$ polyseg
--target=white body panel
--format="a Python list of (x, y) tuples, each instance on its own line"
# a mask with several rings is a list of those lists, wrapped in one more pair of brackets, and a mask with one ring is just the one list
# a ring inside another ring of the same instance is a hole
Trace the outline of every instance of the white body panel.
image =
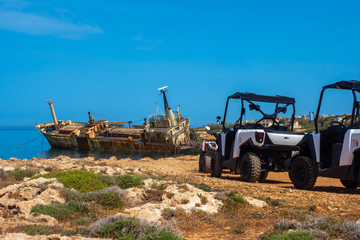
[[(265, 133), (265, 131), (261, 129), (242, 129), (237, 131), (235, 136), (233, 154), (232, 158), (236, 158), (240, 156), (240, 146), (244, 143), (251, 139), (254, 145), (259, 147), (263, 145), (265, 141), (264, 139), (262, 143), (256, 142), (255, 135), (256, 132), (260, 132), (264, 133), (264, 138), (266, 134), (267, 134), (272, 142), (274, 144), (288, 146), (295, 146), (303, 139), (304, 135), (298, 134), (300, 135), (282, 133)], [(223, 157), (225, 154), (225, 147), (226, 135), (225, 133), (221, 133), (221, 141), (222, 149), (221, 153)]]
[(225, 147), (226, 133), (223, 133), (222, 131), (221, 136), (221, 155), (224, 156), (225, 156)]
[(236, 133), (234, 143), (233, 158), (236, 158), (240, 156), (240, 146), (251, 138), (254, 145), (258, 146), (262, 146), (264, 144), (264, 140), (262, 143), (260, 143), (255, 140), (255, 132), (261, 132), (265, 134), (264, 130), (258, 130), (251, 129), (247, 130), (238, 130)]
[(295, 146), (303, 139), (304, 135), (298, 134), (300, 135), (281, 133), (267, 133), (268, 136), (273, 144), (289, 146)]
[(354, 156), (354, 151), (359, 148), (360, 140), (360, 129), (350, 129), (345, 134), (342, 148), (339, 165), (342, 166), (347, 166), (352, 165)]
[[(343, 144), (340, 157), (339, 166), (347, 166), (352, 165), (354, 156), (354, 152), (355, 150), (360, 148), (360, 129), (349, 129), (346, 133), (344, 137)], [(311, 134), (313, 138), (315, 151), (316, 155), (316, 162), (320, 162), (320, 133), (317, 133), (313, 132)]]
[(316, 133), (314, 132), (311, 134), (313, 138), (314, 146), (316, 154), (316, 162), (320, 162), (320, 133)]

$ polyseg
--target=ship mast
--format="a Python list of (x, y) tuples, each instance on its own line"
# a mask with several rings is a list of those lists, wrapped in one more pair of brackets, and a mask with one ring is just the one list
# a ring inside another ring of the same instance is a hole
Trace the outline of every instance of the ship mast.
[(49, 100), (45, 101), (49, 104), (51, 111), (53, 119), (54, 125), (55, 125), (55, 129), (58, 130), (58, 123), (55, 112), (53, 105), (53, 101)]
[(157, 89), (163, 94), (163, 98), (164, 104), (165, 112), (170, 109), (170, 108), (167, 101), (166, 94), (165, 94), (167, 91), (167, 86)]
[(170, 120), (170, 127), (173, 127), (177, 125), (177, 123), (174, 115), (171, 109), (168, 104), (165, 92), (167, 91), (167, 86), (165, 86), (163, 87), (158, 89), (163, 95), (164, 105), (165, 111), (165, 115), (166, 119)]

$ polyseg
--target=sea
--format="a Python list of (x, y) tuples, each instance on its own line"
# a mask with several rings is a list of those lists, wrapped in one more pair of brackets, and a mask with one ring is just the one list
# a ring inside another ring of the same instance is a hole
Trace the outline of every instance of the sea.
[(115, 155), (118, 159), (123, 158), (129, 158), (136, 160), (146, 157), (151, 157), (154, 159), (165, 157), (173, 156), (173, 154), (145, 153), (133, 153), (115, 152), (78, 150), (74, 150), (52, 149), (44, 136), (34, 127), (16, 127), (0, 126), (0, 158), (7, 160), (10, 158), (26, 159), (39, 158), (54, 158), (61, 155), (69, 156), (73, 158), (94, 157), (95, 159), (108, 158)]

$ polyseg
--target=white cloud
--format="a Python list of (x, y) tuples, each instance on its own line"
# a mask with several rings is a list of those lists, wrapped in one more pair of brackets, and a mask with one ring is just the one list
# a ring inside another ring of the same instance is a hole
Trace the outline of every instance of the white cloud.
[(104, 31), (100, 28), (86, 24), (78, 23), (76, 24), (62, 20), (51, 17), (46, 17), (36, 14), (17, 11), (8, 10), (0, 9), (0, 29), (5, 30), (19, 32), (28, 34), (33, 35), (50, 35), (59, 37), (63, 38), (74, 39), (82, 39), (86, 37), (91, 34), (100, 34)]

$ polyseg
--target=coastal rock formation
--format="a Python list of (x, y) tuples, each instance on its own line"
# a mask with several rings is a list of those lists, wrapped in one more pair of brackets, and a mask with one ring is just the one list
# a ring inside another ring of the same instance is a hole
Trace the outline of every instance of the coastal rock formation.
[[(147, 181), (147, 185), (152, 182), (155, 184), (170, 184), (162, 190), (156, 191), (151, 191), (147, 186), (145, 189), (145, 199), (149, 199), (152, 198), (152, 201), (136, 207), (130, 208), (124, 210), (124, 215), (131, 217), (133, 217), (154, 223), (159, 223), (164, 220), (163, 215), (167, 210), (184, 210), (185, 212), (202, 211), (212, 214), (218, 212), (223, 203), (219, 200), (215, 199), (215, 193), (206, 192), (189, 184), (178, 184), (165, 181), (158, 181), (150, 179)], [(130, 193), (133, 190), (129, 189)]]
[(65, 201), (60, 195), (59, 190), (63, 188), (62, 184), (57, 182), (56, 179), (50, 179), (40, 178), (8, 186), (0, 190), (0, 225), (2, 222), (17, 221), (21, 221), (25, 220), (34, 223), (39, 222), (51, 225), (57, 224), (57, 220), (49, 216), (45, 215), (33, 216), (30, 212), (32, 207), (38, 204), (43, 204), (45, 205), (50, 204), (55, 201), (64, 203)]

